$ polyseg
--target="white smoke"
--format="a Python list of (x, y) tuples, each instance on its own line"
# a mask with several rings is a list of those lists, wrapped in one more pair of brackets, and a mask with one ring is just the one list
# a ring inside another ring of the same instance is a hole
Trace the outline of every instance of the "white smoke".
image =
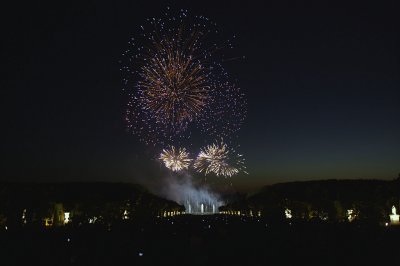
[(180, 176), (171, 176), (165, 179), (165, 183), (161, 191), (161, 195), (180, 204), (185, 206), (186, 213), (213, 213), (218, 212), (218, 208), (224, 204), (216, 193), (211, 192), (207, 186), (203, 185), (196, 185), (194, 184), (192, 176), (188, 174), (184, 174)]

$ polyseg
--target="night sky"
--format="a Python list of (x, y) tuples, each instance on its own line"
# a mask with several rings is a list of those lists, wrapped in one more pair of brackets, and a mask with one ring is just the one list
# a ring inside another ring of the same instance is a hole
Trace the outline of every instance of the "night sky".
[(260, 186), (279, 182), (335, 178), (368, 178), (393, 179), (400, 173), (400, 51), (398, 20), (399, 5), (394, 1), (361, 1), (355, 4), (320, 1), (298, 4), (282, 1), (244, 1), (240, 3), (210, 1), (182, 2), (125, 1), (86, 1), (62, 4), (58, 1), (2, 6), (1, 24), (2, 42), (1, 56), (2, 76), (0, 80), (2, 133), (1, 152), (1, 180), (17, 181), (93, 181), (138, 182), (143, 179), (156, 179), (164, 173), (147, 148), (133, 135), (127, 132), (123, 118), (127, 99), (122, 90), (123, 86), (118, 62), (129, 40), (146, 18), (158, 17), (167, 6), (177, 10), (185, 8), (192, 14), (206, 16), (214, 20), (227, 36), (238, 35), (234, 52), (246, 59), (228, 62), (225, 66), (246, 94), (248, 101), (248, 118), (239, 133), (240, 150), (246, 158), (249, 175), (240, 175), (231, 179), (237, 190), (252, 190)]

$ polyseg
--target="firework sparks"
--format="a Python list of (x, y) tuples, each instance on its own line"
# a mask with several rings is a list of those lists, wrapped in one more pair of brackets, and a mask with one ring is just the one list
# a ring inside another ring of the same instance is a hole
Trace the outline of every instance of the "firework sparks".
[(200, 118), (203, 127), (200, 129), (215, 139), (230, 139), (240, 128), (245, 120), (247, 105), (244, 95), (238, 87), (226, 81), (218, 90), (213, 91), (213, 101), (210, 101), (207, 107), (209, 109), (206, 116)]
[(185, 148), (176, 148), (173, 146), (168, 147), (170, 148), (164, 149), (160, 155), (159, 159), (162, 160), (167, 168), (175, 172), (177, 172), (188, 168), (192, 160), (192, 159), (189, 158), (189, 154), (186, 150)]
[(217, 144), (208, 145), (201, 150), (195, 161), (194, 167), (198, 172), (208, 174), (212, 172), (219, 176), (230, 177), (237, 174), (241, 171), (245, 172), (244, 160), (241, 154), (236, 154), (234, 150), (230, 149), (222, 140), (221, 143)]

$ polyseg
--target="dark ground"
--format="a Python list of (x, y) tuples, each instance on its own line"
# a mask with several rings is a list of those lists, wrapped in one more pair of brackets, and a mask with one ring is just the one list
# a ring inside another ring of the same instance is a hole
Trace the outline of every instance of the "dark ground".
[(183, 215), (170, 218), (159, 218), (153, 222), (127, 223), (113, 226), (110, 230), (100, 226), (91, 226), (75, 228), (60, 228), (52, 229), (24, 228), (19, 230), (0, 231), (0, 265), (173, 265), (385, 265), (400, 265), (397, 259), (400, 228), (361, 224), (299, 223), (267, 223), (261, 219), (218, 215), (202, 216)]

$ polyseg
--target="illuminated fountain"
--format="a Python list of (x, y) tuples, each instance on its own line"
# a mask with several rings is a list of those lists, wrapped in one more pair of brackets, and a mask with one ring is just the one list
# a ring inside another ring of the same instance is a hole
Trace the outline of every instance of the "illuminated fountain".
[(396, 212), (396, 210), (395, 206), (392, 206), (392, 214), (389, 215), (390, 219), (390, 224), (393, 225), (398, 225), (400, 224), (399, 220), (399, 216)]
[(219, 201), (212, 198), (208, 199), (198, 200), (193, 200), (187, 199), (184, 204), (186, 211), (186, 213), (191, 214), (213, 214), (218, 212), (218, 207), (222, 206), (222, 202)]
[(173, 176), (168, 179), (168, 181), (163, 188), (164, 189), (163, 194), (166, 198), (170, 199), (185, 207), (185, 213), (190, 214), (209, 214), (218, 213), (218, 208), (224, 204), (224, 202), (220, 200), (220, 196), (215, 192), (211, 191), (209, 187), (194, 184), (191, 175), (184, 175), (177, 177)]

